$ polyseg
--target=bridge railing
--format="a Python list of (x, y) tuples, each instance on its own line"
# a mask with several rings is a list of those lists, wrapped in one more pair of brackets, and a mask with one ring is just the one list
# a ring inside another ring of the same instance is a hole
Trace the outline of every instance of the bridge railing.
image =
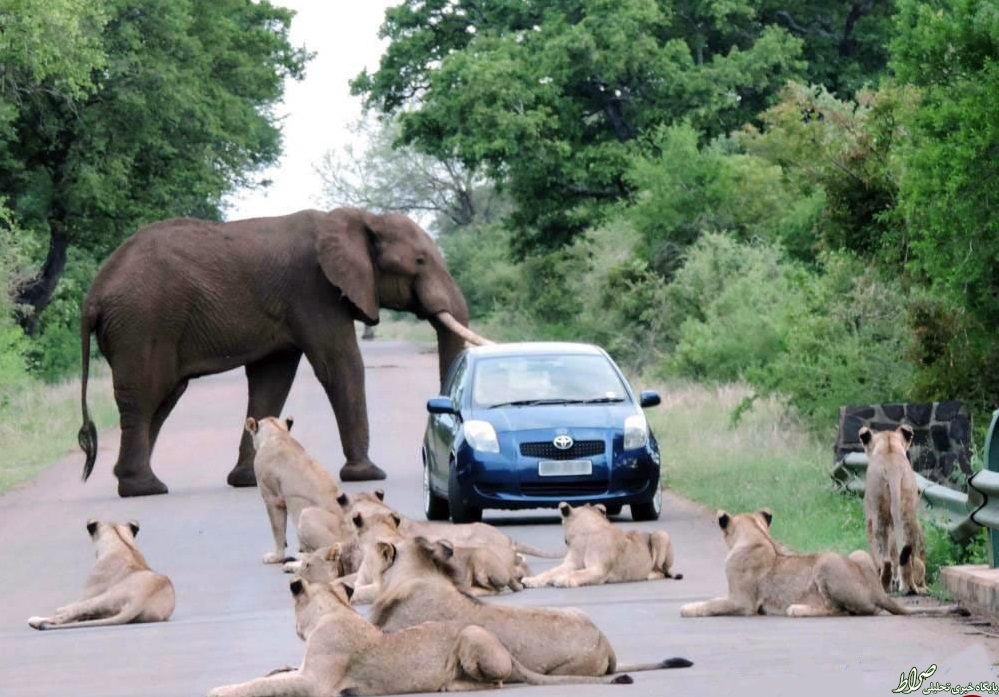
[[(988, 528), (989, 540), (990, 564), (994, 569), (999, 561), (999, 434), (996, 427), (999, 422), (999, 409), (993, 413), (992, 421), (985, 441), (984, 458), (985, 468), (968, 478), (968, 494), (931, 481), (916, 472), (917, 487), (921, 496), (932, 512), (936, 514), (952, 539), (959, 543), (966, 543), (983, 527)], [(865, 453), (849, 453), (836, 463), (831, 477), (845, 490), (864, 495), (868, 461)]]

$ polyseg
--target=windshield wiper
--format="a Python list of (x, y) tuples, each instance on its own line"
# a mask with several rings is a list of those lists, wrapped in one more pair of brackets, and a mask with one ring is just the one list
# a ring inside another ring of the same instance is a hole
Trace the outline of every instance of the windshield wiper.
[(603, 397), (591, 399), (575, 399), (557, 398), (526, 400), (519, 400), (490, 405), (490, 409), (509, 406), (530, 406), (553, 405), (592, 404), (624, 402), (624, 398), (610, 397)]

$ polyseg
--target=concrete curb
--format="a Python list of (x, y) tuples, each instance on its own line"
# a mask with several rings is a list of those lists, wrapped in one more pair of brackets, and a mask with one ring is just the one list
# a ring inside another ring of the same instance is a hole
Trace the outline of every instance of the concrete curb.
[(985, 565), (964, 565), (947, 567), (941, 570), (941, 579), (954, 601), (976, 614), (982, 614), (995, 621), (999, 621), (999, 570)]

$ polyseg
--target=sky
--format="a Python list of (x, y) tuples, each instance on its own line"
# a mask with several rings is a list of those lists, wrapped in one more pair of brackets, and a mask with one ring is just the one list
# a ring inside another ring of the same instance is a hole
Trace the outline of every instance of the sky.
[(282, 118), (283, 154), (277, 165), (260, 173), (257, 178), (273, 180), (271, 186), (265, 189), (237, 191), (227, 199), (227, 219), (232, 220), (251, 217), (279, 215), (320, 206), (321, 182), (313, 168), (325, 151), (343, 147), (350, 136), (347, 127), (361, 115), (361, 99), (350, 95), (348, 82), (365, 68), (375, 70), (386, 43), (376, 36), (387, 8), (399, 0), (361, 0), (357, 2), (326, 0), (274, 0), (274, 4), (287, 7), (298, 12), (292, 21), (290, 38), (293, 45), (305, 47), (317, 55), (307, 64), (304, 81), (286, 80), (284, 102), (274, 110)]

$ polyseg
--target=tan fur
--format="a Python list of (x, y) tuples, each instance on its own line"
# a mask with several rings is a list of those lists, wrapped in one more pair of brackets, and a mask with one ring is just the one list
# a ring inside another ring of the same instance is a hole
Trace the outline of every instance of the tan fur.
[(859, 433), (868, 457), (864, 502), (867, 535), (872, 555), (879, 571), (883, 587), (887, 591), (898, 590), (904, 593), (928, 593), (925, 578), (925, 546), (923, 534), (917, 516), (919, 494), (915, 477), (907, 455), (908, 445), (912, 438), (912, 430), (904, 425), (895, 430), (875, 432), (864, 426)]
[(263, 563), (279, 563), (286, 560), (286, 528), (289, 517), (298, 534), (301, 513), (308, 507), (318, 507), (334, 514), (340, 509), (337, 499), (340, 492), (336, 481), (320, 463), (308, 455), (304, 449), (290, 434), (291, 419), (281, 420), (274, 417), (267, 417), (258, 421), (252, 418), (247, 419), (245, 427), (252, 436), (255, 449), (254, 470), (259, 490), (265, 504), (274, 540), (274, 551), (264, 555)]
[(300, 636), (306, 640), (306, 652), (301, 668), (281, 672), (240, 684), (214, 688), (208, 697), (334, 697), (341, 694), (372, 695), (481, 689), (509, 682), (561, 685), (588, 682), (631, 682), (628, 678), (607, 679), (553, 677), (537, 674), (520, 663), (494, 634), (481, 627), (461, 622), (432, 622), (390, 634), (383, 633), (349, 606), (349, 591), (321, 583), (312, 583), (296, 578), (290, 583), (295, 600), (296, 623)]
[(132, 520), (127, 524), (90, 520), (87, 526), (94, 544), (97, 560), (87, 580), (82, 601), (59, 608), (53, 617), (33, 617), (28, 620), (28, 625), (38, 630), (64, 628), (104, 626), (129, 623), (167, 621), (175, 608), (175, 596), (171, 581), (164, 575), (152, 571), (134, 543), (139, 524)]
[(681, 617), (770, 614), (795, 616), (874, 615), (882, 609), (894, 614), (908, 614), (905, 608), (886, 595), (877, 578), (868, 555), (860, 550), (847, 557), (830, 552), (805, 555), (788, 553), (772, 539), (769, 530), (772, 514), (766, 510), (755, 513), (744, 513), (733, 516), (719, 510), (718, 517), (729, 552), (726, 559), (726, 573), (729, 589), (729, 596), (684, 605), (681, 609)]
[(515, 541), (494, 527), (484, 523), (455, 524), (444, 522), (418, 521), (402, 517), (399, 531), (406, 537), (412, 538), (419, 536), (432, 541), (447, 540), (456, 546), (475, 547), (484, 547), (498, 550), (502, 547), (511, 551), (533, 556), (547, 558), (558, 558), (562, 555), (549, 552)]
[(506, 587), (515, 592), (523, 590), (522, 578), (530, 574), (530, 570), (521, 554), (506, 547), (491, 548), (487, 547), (457, 546), (446, 540), (438, 540), (435, 544), (438, 548), (451, 579), (460, 591), (476, 596), (501, 593)]
[[(606, 637), (581, 610), (573, 608), (544, 608), (509, 606), (493, 603), (486, 604), (459, 591), (442, 570), (439, 545), (419, 537), (397, 543), (394, 562), (383, 574), (381, 591), (372, 609), (371, 621), (384, 631), (395, 632), (428, 621), (459, 622), (479, 625), (495, 635), (530, 670), (543, 674), (601, 676), (615, 672), (618, 668), (614, 651)], [(689, 666), (689, 660), (672, 659), (666, 662), (623, 668), (627, 671)]]
[(650, 533), (638, 531), (624, 531), (614, 526), (606, 517), (606, 509), (602, 504), (573, 507), (564, 501), (559, 504), (565, 540), (568, 550), (563, 563), (536, 576), (523, 578), (524, 587), (535, 588), (546, 586), (567, 587), (672, 578), (673, 550), (669, 534), (663, 530)]

